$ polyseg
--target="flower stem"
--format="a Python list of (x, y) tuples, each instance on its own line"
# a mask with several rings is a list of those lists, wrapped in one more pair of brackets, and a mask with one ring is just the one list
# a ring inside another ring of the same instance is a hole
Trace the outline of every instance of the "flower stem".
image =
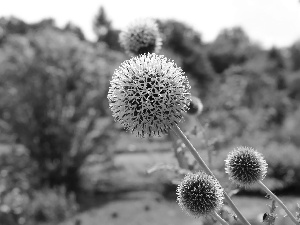
[(221, 217), (219, 214), (214, 211), (213, 210), (212, 215), (213, 217), (223, 225), (230, 225), (222, 218)]
[[(202, 168), (206, 173), (216, 178), (212, 172), (205, 163), (200, 156), (197, 151), (194, 147), (181, 130), (177, 125), (173, 125), (172, 129), (176, 134), (183, 142), (187, 148), (191, 153)], [(251, 225), (246, 219), (240, 212), (234, 204), (230, 198), (224, 190), (224, 196), (226, 201), (235, 213), (240, 220), (246, 225)]]
[(279, 198), (263, 184), (262, 181), (258, 181), (258, 183), (265, 192), (271, 196), (273, 200), (274, 200), (282, 207), (293, 222), (297, 225), (299, 225), (300, 224), (297, 220), (289, 210)]

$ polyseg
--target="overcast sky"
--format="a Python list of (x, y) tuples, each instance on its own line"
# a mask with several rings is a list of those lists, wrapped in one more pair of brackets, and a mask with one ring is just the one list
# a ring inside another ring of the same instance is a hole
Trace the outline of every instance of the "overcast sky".
[(270, 47), (274, 45), (281, 47), (289, 46), (295, 41), (300, 39), (300, 2), (297, 0), (186, 0), (182, 1), (172, 0), (153, 0), (149, 1), (141, 0), (53, 0), (49, 1), (45, 0), (0, 0), (0, 16), (15, 16), (27, 22), (36, 22), (45, 18), (54, 18), (58, 26), (63, 26), (70, 21), (81, 27), (85, 34), (90, 39), (94, 39), (92, 28), (92, 21), (98, 10), (101, 5), (105, 7), (108, 17), (112, 20), (114, 27), (122, 29), (129, 23), (136, 18), (149, 17), (167, 19), (175, 19), (186, 23), (201, 33), (204, 41), (210, 41), (214, 39), (221, 29), (236, 26), (241, 26), (247, 32), (251, 39), (266, 47)]

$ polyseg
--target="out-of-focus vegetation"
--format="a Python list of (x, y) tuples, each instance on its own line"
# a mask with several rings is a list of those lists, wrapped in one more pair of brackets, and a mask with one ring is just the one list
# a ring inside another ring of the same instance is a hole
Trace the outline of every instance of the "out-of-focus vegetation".
[(39, 184), (52, 186), (64, 184), (68, 190), (76, 190), (78, 177), (77, 171), (84, 162), (85, 158), (98, 148), (105, 152), (108, 144), (101, 139), (108, 139), (108, 133), (104, 133), (104, 126), (100, 130), (97, 125), (98, 119), (108, 116), (106, 97), (108, 83), (113, 69), (121, 59), (121, 56), (110, 51), (103, 46), (89, 43), (81, 40), (69, 31), (60, 31), (51, 27), (45, 27), (41, 29), (30, 30), (25, 34), (8, 34), (4, 43), (2, 43), (1, 65), (1, 118), (9, 127), (16, 141), (24, 145), (28, 151), (32, 160), (38, 164), (40, 177)]
[[(127, 190), (121, 185), (121, 181), (136, 182), (137, 186), (130, 186), (133, 190), (143, 187), (136, 178), (142, 175), (134, 171), (142, 161), (136, 160), (136, 168), (131, 168), (125, 178), (121, 167), (116, 166), (115, 154), (139, 151), (152, 151), (163, 152), (170, 150), (170, 145), (162, 139), (141, 140), (125, 135), (111, 117), (106, 97), (110, 79), (114, 71), (126, 57), (118, 42), (119, 30), (115, 29), (102, 7), (95, 18), (93, 26), (97, 38), (96, 42), (87, 41), (80, 28), (71, 23), (62, 28), (57, 27), (54, 20), (47, 19), (35, 24), (28, 24), (21, 20), (13, 17), (0, 19), (0, 138), (6, 149), (0, 156), (0, 221), (9, 221), (4, 224), (30, 224), (59, 221), (75, 213), (78, 208), (76, 201), (82, 200), (82, 189), (97, 191)], [(213, 42), (204, 43), (200, 34), (184, 23), (172, 20), (158, 21), (163, 38), (163, 54), (172, 59), (186, 72), (192, 86), (193, 95), (200, 97), (204, 105), (204, 113), (198, 117), (201, 124), (207, 125), (207, 138), (216, 138), (212, 145), (215, 154), (219, 154), (219, 158), (214, 161), (215, 167), (222, 170), (224, 157), (227, 150), (238, 145), (249, 145), (255, 147), (264, 154), (269, 165), (268, 178), (273, 180), (273, 189), (298, 191), (300, 187), (300, 41), (292, 44), (290, 48), (278, 48), (264, 49), (250, 39), (243, 29), (238, 27), (223, 30)], [(175, 191), (165, 179), (156, 177), (144, 185), (145, 189), (166, 192)], [(99, 172), (91, 172), (94, 164)], [(85, 187), (90, 183), (92, 187)]]

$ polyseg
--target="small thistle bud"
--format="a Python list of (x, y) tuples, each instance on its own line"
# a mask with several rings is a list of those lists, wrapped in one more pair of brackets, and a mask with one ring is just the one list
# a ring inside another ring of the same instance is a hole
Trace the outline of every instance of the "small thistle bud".
[(190, 99), (190, 95), (189, 91), (190, 87), (187, 77), (183, 76), (183, 71), (173, 62), (162, 56), (148, 53), (125, 61), (120, 65), (119, 69), (115, 70), (108, 93), (109, 106), (116, 121), (119, 121), (126, 129), (140, 137), (150, 136), (166, 134), (172, 126), (177, 125), (183, 117), (181, 113), (187, 110)]
[(195, 116), (200, 115), (203, 109), (203, 105), (200, 99), (194, 96), (191, 96), (191, 100), (188, 111), (187, 112), (188, 115), (192, 115)]
[(235, 183), (240, 186), (248, 187), (256, 182), (265, 178), (267, 171), (267, 166), (268, 166), (261, 153), (258, 152), (252, 148), (246, 147), (238, 147), (238, 148), (229, 153), (227, 158), (225, 161), (225, 172), (229, 174), (229, 178)]
[(195, 174), (187, 174), (177, 189), (177, 201), (179, 205), (188, 215), (196, 217), (204, 216), (209, 214), (214, 211), (218, 211), (221, 207), (223, 203), (224, 196), (223, 189), (220, 184), (216, 179), (209, 175), (203, 172), (199, 172)]
[(146, 53), (158, 53), (161, 47), (161, 39), (159, 30), (157, 24), (154, 20), (150, 19), (140, 19), (142, 20), (137, 20), (130, 24), (127, 29), (121, 32), (119, 38), (120, 43), (122, 47), (126, 50), (127, 54), (135, 56)]

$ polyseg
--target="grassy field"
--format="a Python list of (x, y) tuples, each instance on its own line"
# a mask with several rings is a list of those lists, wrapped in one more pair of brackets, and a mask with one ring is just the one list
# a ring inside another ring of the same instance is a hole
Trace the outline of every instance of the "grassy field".
[[(61, 225), (74, 225), (76, 221), (81, 221), (81, 225), (154, 225), (152, 224), (161, 225), (200, 225), (201, 223), (199, 219), (195, 219), (188, 216), (182, 211), (175, 201), (176, 200), (170, 201), (165, 200), (160, 196), (155, 193), (147, 192), (137, 192), (133, 193), (127, 194), (121, 198), (106, 203), (101, 206), (92, 208), (79, 214), (76, 216), (60, 224)], [(252, 225), (257, 224), (261, 221), (264, 212), (268, 211), (267, 205), (269, 202), (267, 199), (259, 197), (235, 197), (234, 201), (243, 214), (251, 221)], [(277, 210), (278, 212), (279, 219), (277, 219), (277, 225), (288, 225), (292, 224), (289, 220), (289, 218), (283, 218), (284, 213), (280, 210)], [(293, 204), (295, 206), (296, 201), (300, 202), (300, 198), (288, 197), (284, 197), (283, 200), (289, 203), (288, 205), (291, 209)]]

